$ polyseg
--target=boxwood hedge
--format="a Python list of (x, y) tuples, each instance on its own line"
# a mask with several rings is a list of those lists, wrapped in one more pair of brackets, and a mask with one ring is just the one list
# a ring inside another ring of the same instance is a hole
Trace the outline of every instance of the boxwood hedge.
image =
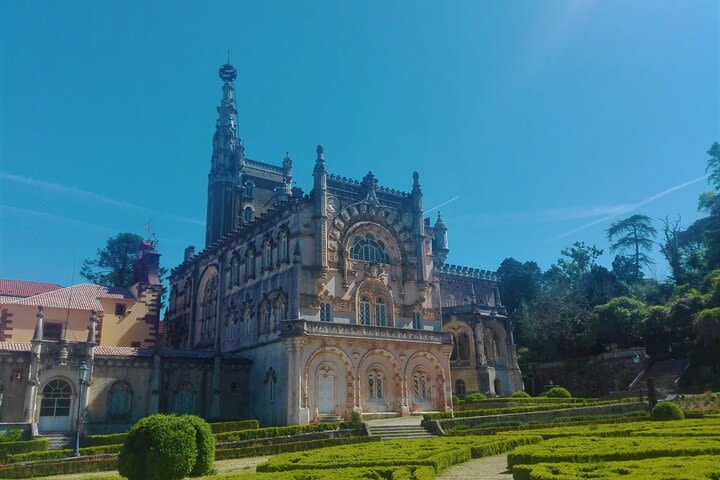
[(294, 435), (306, 433), (317, 432), (332, 430), (337, 430), (341, 428), (342, 424), (334, 423), (321, 423), (310, 425), (297, 425), (282, 427), (270, 427), (220, 433), (215, 435), (217, 443), (239, 441), (253, 439), (257, 439), (289, 435)]
[(1, 460), (12, 454), (24, 453), (34, 451), (48, 450), (49, 442), (45, 437), (40, 439), (37, 439), (25, 441), (9, 442), (0, 443), (0, 460)]

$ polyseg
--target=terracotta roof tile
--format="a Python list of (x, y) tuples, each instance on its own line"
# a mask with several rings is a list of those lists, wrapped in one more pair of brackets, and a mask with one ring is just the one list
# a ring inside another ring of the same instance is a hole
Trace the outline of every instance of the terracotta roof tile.
[(34, 306), (41, 305), (46, 308), (67, 308), (83, 310), (92, 310), (103, 311), (102, 305), (97, 299), (104, 298), (134, 300), (134, 298), (127, 290), (90, 284), (81, 284), (59, 289), (25, 298), (19, 298), (9, 303), (20, 305), (30, 305)]
[(8, 342), (2, 341), (0, 344), (0, 351), (19, 352), (27, 352), (31, 351), (31, 342)]
[(21, 297), (28, 297), (64, 288), (62, 286), (54, 283), (49, 283), (15, 280), (6, 280), (0, 279), (0, 296)]

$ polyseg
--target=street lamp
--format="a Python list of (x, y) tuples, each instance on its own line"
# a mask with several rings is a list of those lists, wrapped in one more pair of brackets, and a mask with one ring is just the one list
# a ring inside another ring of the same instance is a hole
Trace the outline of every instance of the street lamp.
[(78, 375), (79, 387), (78, 400), (76, 424), (76, 444), (74, 454), (74, 456), (80, 456), (80, 435), (81, 413), (82, 387), (87, 384), (87, 380), (90, 369), (85, 362), (81, 362), (78, 368)]
[[(638, 371), (638, 375), (639, 377), (640, 368), (640, 364), (641, 360), (639, 355), (636, 352), (633, 357), (633, 361)], [(643, 402), (642, 383), (638, 377), (638, 381), (640, 393), (640, 401)]]

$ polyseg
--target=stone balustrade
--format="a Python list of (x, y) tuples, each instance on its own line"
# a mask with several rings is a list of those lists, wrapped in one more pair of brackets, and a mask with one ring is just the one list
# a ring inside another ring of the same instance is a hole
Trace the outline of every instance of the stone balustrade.
[(353, 338), (369, 340), (383, 340), (405, 342), (416, 342), (452, 345), (452, 338), (449, 333), (433, 331), (363, 325), (313, 321), (303, 320), (282, 320), (282, 337), (288, 337), (304, 335), (313, 336), (323, 336), (343, 338)]

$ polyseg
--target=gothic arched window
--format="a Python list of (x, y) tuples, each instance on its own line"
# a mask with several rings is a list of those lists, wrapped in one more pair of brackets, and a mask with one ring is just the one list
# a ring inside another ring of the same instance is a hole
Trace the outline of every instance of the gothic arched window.
[(371, 319), (371, 306), (370, 301), (368, 297), (364, 296), (360, 298), (360, 323), (366, 325), (370, 325)]
[(466, 393), (466, 386), (464, 381), (462, 380), (457, 380), (455, 383), (455, 394), (459, 396), (461, 395), (465, 395)]
[(281, 232), (279, 236), (278, 257), (278, 262), (284, 261), (288, 261), (289, 259), (288, 236), (286, 232)]
[(253, 278), (255, 274), (255, 257), (254, 252), (252, 248), (248, 248), (246, 252), (246, 257), (245, 272), (246, 278)]
[(377, 298), (375, 307), (376, 313), (376, 325), (381, 326), (387, 326), (387, 315), (385, 301), (381, 298)]
[(422, 314), (419, 312), (415, 312), (413, 313), (412, 322), (412, 328), (415, 329), (421, 329), (423, 328), (422, 323)]
[(428, 401), (430, 397), (429, 388), (425, 372), (421, 371), (416, 371), (413, 376), (413, 389), (414, 397), (416, 402), (424, 402)]
[(378, 402), (384, 400), (384, 375), (382, 369), (379, 367), (372, 367), (368, 373), (368, 397), (369, 401), (374, 401)]
[(132, 390), (129, 384), (125, 382), (115, 382), (110, 388), (108, 392), (108, 419), (125, 419), (129, 417), (131, 409)]
[(273, 368), (271, 366), (266, 373), (265, 379), (265, 383), (267, 387), (267, 399), (268, 403), (274, 403), (276, 396), (276, 387), (277, 381), (276, 374)]
[(200, 339), (205, 340), (211, 338), (214, 334), (215, 323), (217, 303), (217, 275), (213, 274), (207, 281), (204, 288), (201, 306), (200, 331)]
[(327, 303), (321, 303), (320, 308), (320, 320), (325, 322), (329, 322), (332, 321), (332, 311), (331, 304), (326, 302)]
[(268, 270), (272, 268), (272, 246), (270, 241), (266, 241), (263, 245), (262, 260), (262, 265), (264, 270)]
[(368, 234), (364, 237), (358, 236), (354, 237), (350, 258), (357, 260), (380, 263), (389, 264), (389, 259), (386, 253), (384, 244), (380, 241), (376, 240), (372, 234)]
[(179, 414), (191, 414), (195, 412), (195, 391), (193, 385), (190, 383), (181, 383), (178, 387), (175, 393), (174, 406), (174, 413)]
[(251, 206), (246, 206), (243, 211), (243, 219), (245, 223), (248, 223), (252, 221), (254, 217), (254, 212)]
[(466, 361), (470, 360), (470, 343), (468, 334), (465, 332), (463, 332), (458, 335), (457, 342), (458, 355), (458, 359), (462, 361)]
[(259, 324), (258, 333), (264, 333), (270, 331), (271, 326), (272, 314), (270, 305), (267, 300), (262, 302), (258, 314)]
[(286, 306), (285, 299), (283, 295), (278, 295), (275, 301), (273, 312), (274, 321), (273, 330), (280, 328), (281, 322), (285, 316)]

